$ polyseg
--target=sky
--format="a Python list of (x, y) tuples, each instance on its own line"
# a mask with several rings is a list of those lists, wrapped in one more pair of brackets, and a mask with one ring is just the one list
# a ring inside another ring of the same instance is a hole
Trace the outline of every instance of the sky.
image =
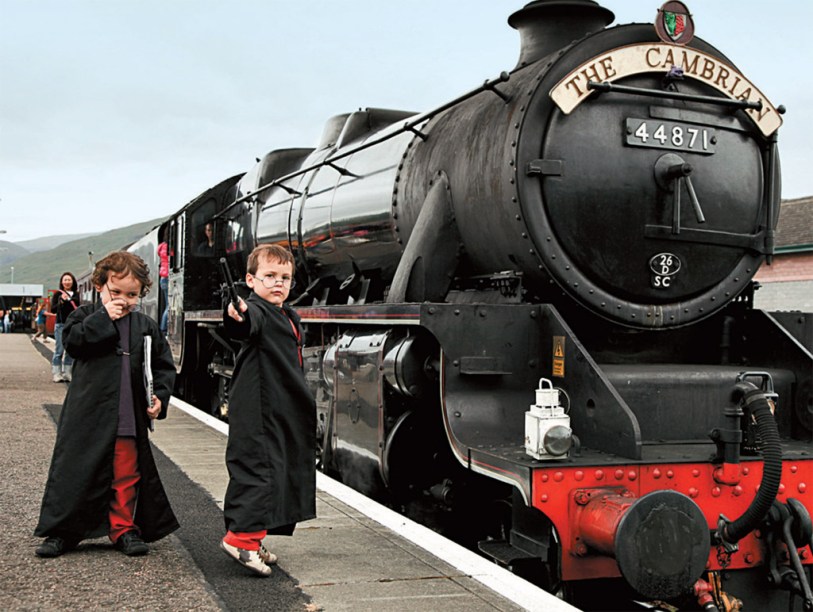
[[(507, 17), (526, 3), (518, 0), (0, 0), (0, 230), (5, 241), (18, 242), (51, 235), (100, 232), (171, 214), (207, 188), (250, 167), (267, 152), (279, 148), (316, 146), (327, 118), (368, 106), (426, 112), (515, 66), (519, 51), (519, 34), (507, 24)], [(813, 94), (809, 69), (813, 53), (813, 3), (808, 0), (687, 0), (699, 36), (723, 52), (775, 104), (787, 107), (779, 137), (784, 199), (813, 195)], [(653, 22), (661, 0), (600, 0), (617, 17), (614, 23)]]

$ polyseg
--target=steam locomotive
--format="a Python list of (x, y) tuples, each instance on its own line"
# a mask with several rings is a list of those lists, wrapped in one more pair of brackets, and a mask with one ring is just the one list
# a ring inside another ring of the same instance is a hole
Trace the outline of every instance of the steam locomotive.
[[(800, 313), (769, 313), (753, 308), (754, 275), (771, 258), (781, 193), (777, 137), (782, 114), (722, 52), (697, 37), (686, 5), (670, 0), (657, 12), (656, 23), (609, 26), (612, 12), (589, 0), (536, 0), (512, 14), (507, 22), (521, 33), (521, 52), (517, 66), (436, 109), (421, 114), (372, 108), (332, 117), (317, 148), (273, 150), (248, 171), (211, 187), (131, 247), (157, 271), (155, 247), (164, 231), (170, 244), (169, 337), (178, 368), (178, 393), (204, 410), (227, 418), (230, 379), (236, 348), (223, 334), (218, 258), (225, 258), (235, 277), (243, 277), (248, 252), (259, 242), (289, 247), (297, 260), (293, 300), (306, 328), (305, 368), (317, 402), (320, 469), (458, 539), (579, 606), (605, 609), (615, 600), (664, 601), (679, 609), (811, 609), (811, 499), (806, 486), (813, 483), (813, 315)], [(214, 252), (196, 249), (206, 223), (214, 224)], [(158, 296), (144, 306), (158, 317)]]

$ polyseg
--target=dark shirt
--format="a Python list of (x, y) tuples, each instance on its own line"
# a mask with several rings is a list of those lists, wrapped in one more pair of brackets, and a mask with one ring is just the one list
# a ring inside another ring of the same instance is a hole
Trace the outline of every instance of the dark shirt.
[(63, 293), (62, 291), (57, 291), (52, 295), (51, 302), (51, 312), (56, 315), (56, 319), (55, 323), (60, 324), (64, 324), (67, 320), (68, 316), (80, 305), (80, 299), (77, 292), (65, 292), (71, 298), (68, 300), (62, 300), (60, 299)]
[(205, 256), (210, 257), (214, 255), (214, 245), (209, 245), (208, 241), (203, 241), (197, 246), (196, 251), (197, 256)]
[(117, 435), (120, 437), (125, 436), (136, 437), (136, 432), (130, 363), (130, 346), (129, 342), (130, 330), (130, 316), (128, 315), (114, 321), (116, 327), (119, 334), (119, 346), (122, 352), (121, 359), (121, 378), (119, 404), (119, 415)]

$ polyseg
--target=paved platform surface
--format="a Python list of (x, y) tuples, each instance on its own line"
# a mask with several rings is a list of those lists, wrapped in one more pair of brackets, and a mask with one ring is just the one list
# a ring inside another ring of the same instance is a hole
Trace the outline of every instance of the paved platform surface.
[[(226, 436), (173, 406), (167, 419), (157, 423), (153, 439), (160, 474), (182, 529), (152, 545), (149, 556), (129, 559), (114, 549), (107, 539), (86, 541), (77, 550), (56, 559), (40, 559), (33, 553), (40, 540), (33, 536), (55, 437), (54, 418), (58, 415), (67, 385), (51, 383), (49, 358), (53, 343), (31, 342), (27, 334), (0, 335), (0, 393), (1, 401), (0, 454), (3, 486), (0, 490), (0, 511), (5, 527), (0, 533), (0, 610), (86, 610), (117, 609), (140, 610), (245, 610), (460, 611), (464, 612), (567, 609), (567, 604), (544, 602), (510, 576), (482, 577), (449, 564), (324, 490), (317, 492), (317, 519), (300, 524), (292, 538), (269, 537), (265, 543), (281, 557), (270, 579), (258, 578), (226, 557), (217, 547), (224, 530), (221, 510), (227, 479), (224, 458)], [(486, 586), (498, 583), (510, 585), (524, 593), (521, 597), (503, 596)]]

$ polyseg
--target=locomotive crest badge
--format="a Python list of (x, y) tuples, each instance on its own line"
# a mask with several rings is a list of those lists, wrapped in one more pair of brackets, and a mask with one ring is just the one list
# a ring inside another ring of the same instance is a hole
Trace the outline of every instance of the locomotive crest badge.
[(693, 39), (694, 33), (694, 23), (688, 9), (684, 3), (676, 0), (670, 0), (663, 5), (658, 11), (658, 15), (655, 20), (655, 25), (656, 31), (659, 37), (663, 42), (681, 45), (686, 45)]

